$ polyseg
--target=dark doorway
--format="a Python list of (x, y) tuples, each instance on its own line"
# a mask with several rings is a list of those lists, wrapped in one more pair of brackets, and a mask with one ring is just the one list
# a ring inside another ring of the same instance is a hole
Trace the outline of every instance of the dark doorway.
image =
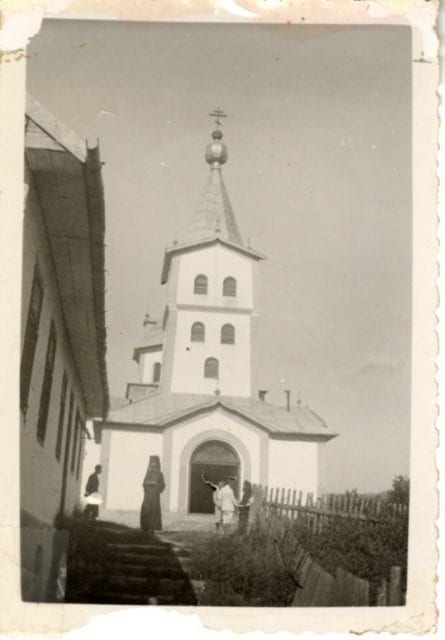
[(236, 496), (238, 496), (239, 480), (239, 459), (235, 451), (228, 445), (219, 441), (209, 441), (199, 446), (192, 455), (191, 461), (190, 484), (190, 513), (202, 513), (209, 514), (214, 513), (213, 492), (211, 488), (202, 482), (201, 477), (203, 473), (210, 481), (216, 483), (230, 475), (233, 479), (232, 486)]

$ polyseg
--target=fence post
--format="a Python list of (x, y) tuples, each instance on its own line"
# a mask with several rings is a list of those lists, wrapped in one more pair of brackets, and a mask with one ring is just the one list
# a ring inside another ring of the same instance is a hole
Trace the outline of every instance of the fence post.
[(397, 566), (392, 566), (390, 572), (389, 596), (389, 600), (388, 604), (391, 606), (400, 606), (402, 603), (401, 580), (401, 567)]
[(377, 606), (387, 606), (387, 583), (386, 578), (383, 578), (379, 587), (377, 591), (377, 595), (376, 602)]
[(285, 516), (289, 519), (289, 514), (292, 515), (292, 514), (288, 507), (290, 506), (291, 496), (291, 491), (290, 487), (287, 491), (286, 502)]

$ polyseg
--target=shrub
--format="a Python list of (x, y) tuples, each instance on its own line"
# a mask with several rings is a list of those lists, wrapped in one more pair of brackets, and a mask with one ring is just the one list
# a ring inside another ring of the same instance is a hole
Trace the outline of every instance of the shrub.
[(292, 529), (302, 547), (310, 554), (311, 558), (327, 571), (334, 575), (337, 566), (361, 578), (368, 580), (370, 584), (370, 604), (376, 604), (376, 593), (383, 577), (389, 577), (391, 566), (398, 566), (402, 567), (402, 589), (405, 590), (407, 570), (408, 528), (408, 517), (405, 516), (372, 524), (350, 519), (335, 519), (325, 525), (320, 533), (314, 533), (303, 523), (297, 521), (293, 524)]
[(253, 525), (247, 534), (211, 534), (203, 544), (193, 552), (192, 560), (200, 576), (206, 583), (200, 598), (200, 604), (210, 606), (266, 606), (273, 607), (290, 606), (295, 592), (295, 584), (280, 563), (270, 530), (258, 520)]

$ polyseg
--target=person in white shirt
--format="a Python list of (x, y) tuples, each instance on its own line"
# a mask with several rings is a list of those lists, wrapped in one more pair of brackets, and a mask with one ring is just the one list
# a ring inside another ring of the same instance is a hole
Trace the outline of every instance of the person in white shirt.
[(238, 506), (238, 502), (235, 497), (233, 490), (230, 483), (230, 479), (226, 478), (224, 481), (224, 485), (220, 491), (219, 497), (221, 505), (221, 523), (223, 531), (230, 531), (232, 524), (234, 515), (235, 507)]
[(213, 493), (213, 502), (215, 506), (216, 522), (216, 530), (219, 531), (221, 523), (221, 505), (220, 494), (221, 490), (224, 485), (224, 481), (220, 481), (216, 484), (207, 479), (203, 473), (201, 476), (201, 480), (212, 489)]

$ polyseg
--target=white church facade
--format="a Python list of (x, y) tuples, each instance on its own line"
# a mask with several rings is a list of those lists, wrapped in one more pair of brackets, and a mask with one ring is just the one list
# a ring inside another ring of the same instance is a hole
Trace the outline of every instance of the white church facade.
[(253, 337), (258, 316), (259, 268), (264, 256), (243, 243), (222, 177), (222, 166), (227, 160), (227, 150), (218, 127), (205, 151), (210, 173), (189, 227), (183, 236), (166, 249), (161, 281), (167, 288), (167, 301), (162, 321), (156, 323), (146, 316), (143, 335), (132, 354), (138, 366), (138, 383), (128, 383), (125, 404), (110, 412), (104, 422), (95, 422), (95, 438), (101, 445), (101, 492), (105, 500), (100, 517), (136, 524), (142, 500), (142, 482), (150, 455), (159, 455), (167, 487), (160, 498), (165, 520), (214, 512), (211, 493), (201, 480), (202, 472), (214, 482), (228, 475), (235, 478), (236, 490), (240, 490), (244, 481), (318, 494), (323, 470), (323, 449), (334, 436), (323, 420), (310, 409), (298, 403), (294, 406), (276, 406), (266, 401), (264, 392), (254, 397), (252, 369)]

